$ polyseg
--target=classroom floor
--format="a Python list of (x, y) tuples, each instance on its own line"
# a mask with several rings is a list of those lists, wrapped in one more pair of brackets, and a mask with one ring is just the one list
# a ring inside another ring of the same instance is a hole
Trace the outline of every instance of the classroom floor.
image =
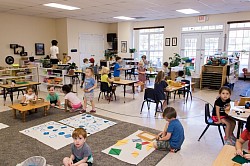
[[(216, 90), (202, 90), (196, 89), (193, 93), (193, 100), (191, 103), (190, 99), (186, 104), (182, 98), (177, 97), (175, 101), (171, 98), (169, 105), (177, 109), (178, 117), (184, 126), (185, 134), (185, 141), (182, 147), (181, 151), (175, 154), (171, 153), (167, 154), (156, 166), (165, 166), (166, 164), (171, 165), (183, 166), (184, 165), (196, 165), (210, 166), (213, 162), (218, 154), (223, 145), (220, 139), (219, 134), (216, 127), (210, 127), (209, 129), (203, 137), (199, 143), (197, 140), (206, 126), (204, 119), (204, 103), (206, 102), (213, 103), (218, 93)], [(118, 87), (116, 92), (117, 96), (117, 101), (111, 101), (108, 105), (108, 101), (101, 99), (98, 104), (97, 99), (99, 92), (99, 88), (95, 90), (95, 97), (97, 112), (96, 114), (124, 121), (159, 130), (162, 130), (165, 124), (165, 120), (161, 118), (159, 113), (155, 119), (154, 115), (154, 105), (152, 105), (149, 114), (145, 106), (142, 114), (140, 114), (141, 102), (142, 104), (144, 93), (135, 93), (135, 99), (133, 99), (131, 92), (130, 87), (127, 88), (126, 98), (125, 99), (126, 103), (124, 103), (123, 92), (123, 87)], [(3, 99), (1, 96), (0, 101), (0, 111), (5, 111), (10, 109), (6, 106), (3, 106)], [(43, 92), (39, 92), (39, 97), (44, 97), (48, 93)], [(81, 99), (83, 95), (79, 87), (78, 90), (78, 95)], [(10, 105), (10, 100), (8, 97), (6, 105)], [(19, 102), (14, 95), (15, 101), (13, 102)], [(87, 112), (91, 109), (88, 105)], [(63, 100), (63, 95), (59, 97)]]

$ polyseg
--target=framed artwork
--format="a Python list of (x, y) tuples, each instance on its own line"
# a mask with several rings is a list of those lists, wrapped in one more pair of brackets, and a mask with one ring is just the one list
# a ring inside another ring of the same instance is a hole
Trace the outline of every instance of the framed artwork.
[(127, 41), (121, 41), (121, 52), (123, 53), (127, 53)]
[(166, 38), (165, 41), (165, 46), (170, 46), (170, 38)]
[(172, 40), (172, 46), (177, 46), (177, 37), (173, 37)]
[(35, 43), (35, 54), (38, 55), (45, 55), (44, 43)]

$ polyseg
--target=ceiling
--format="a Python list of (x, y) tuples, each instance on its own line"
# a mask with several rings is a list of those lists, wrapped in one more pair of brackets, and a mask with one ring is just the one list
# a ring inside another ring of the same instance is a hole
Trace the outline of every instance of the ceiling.
[[(172, 18), (187, 17), (192, 16), (214, 14), (229, 13), (246, 11), (250, 11), (250, 0), (0, 0), (0, 13), (5, 13), (25, 15), (52, 18), (69, 18), (92, 21), (98, 22), (111, 23), (117, 22), (121, 21), (113, 18), (114, 17), (118, 16), (137, 17), (144, 17), (136, 20), (137, 21), (154, 20)], [(42, 4), (47, 3), (53, 3), (51, 2), (58, 3), (82, 8), (78, 10), (70, 11), (43, 6)], [(200, 12), (199, 14), (187, 15), (176, 12), (176, 10), (185, 8), (191, 8)]]

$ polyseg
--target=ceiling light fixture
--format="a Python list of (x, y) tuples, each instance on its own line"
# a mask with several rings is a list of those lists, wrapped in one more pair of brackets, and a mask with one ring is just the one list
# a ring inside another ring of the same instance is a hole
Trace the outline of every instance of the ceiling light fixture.
[(42, 4), (45, 6), (56, 8), (68, 10), (76, 10), (81, 8), (66, 5), (55, 3), (49, 3), (47, 4)]
[(127, 20), (134, 20), (135, 18), (123, 16), (120, 16), (116, 17), (112, 17), (116, 19)]
[(201, 12), (188, 8), (190, 9), (185, 9), (175, 10), (178, 12), (186, 14), (194, 14), (199, 13)]

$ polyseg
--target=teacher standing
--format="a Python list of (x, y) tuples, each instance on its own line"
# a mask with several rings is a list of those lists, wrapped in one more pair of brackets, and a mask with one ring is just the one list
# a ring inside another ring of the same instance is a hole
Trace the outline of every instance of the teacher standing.
[(52, 64), (58, 64), (59, 60), (58, 61), (59, 49), (57, 46), (58, 42), (57, 40), (52, 40), (51, 42), (52, 46), (50, 48), (50, 59)]

